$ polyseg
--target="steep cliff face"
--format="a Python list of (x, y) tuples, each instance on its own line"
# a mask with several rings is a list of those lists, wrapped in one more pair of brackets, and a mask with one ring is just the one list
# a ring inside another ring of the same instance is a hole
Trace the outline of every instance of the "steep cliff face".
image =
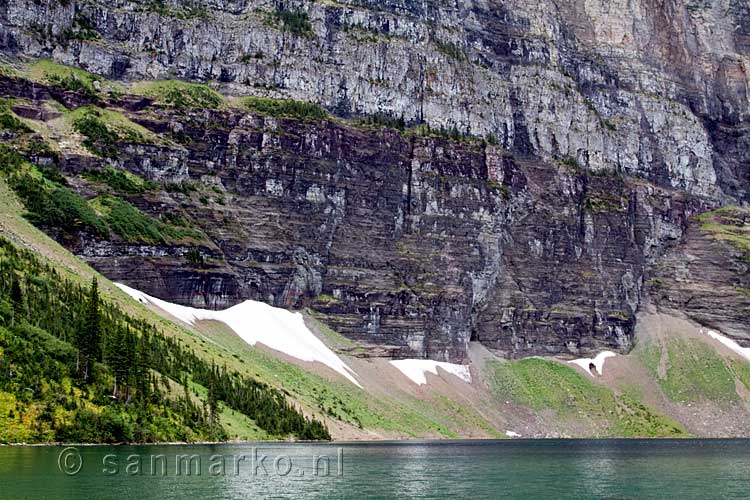
[(240, 1), (96, 2), (13, 0), (0, 9), (3, 49), (10, 53), (52, 58), (111, 78), (150, 79), (173, 77), (216, 82), (229, 93), (281, 95), (320, 103), (342, 115), (386, 112), (410, 122), (423, 122), (479, 136), (493, 134), (505, 148), (549, 159), (571, 157), (592, 171), (617, 170), (699, 194), (718, 194), (720, 190), (744, 198), (747, 190), (746, 149), (737, 146), (748, 141), (748, 57), (750, 50), (750, 8), (743, 0), (687, 0), (621, 2), (569, 0), (563, 2), (491, 1), (422, 2), (407, 1), (289, 2)]
[[(286, 96), (320, 103), (340, 118), (379, 114), (454, 131), (454, 136), (363, 126), (340, 119), (298, 119), (264, 116), (226, 105), (215, 109), (177, 108), (125, 92), (95, 102), (128, 118), (164, 141), (120, 140), (118, 158), (98, 158), (52, 134), (60, 149), (58, 165), (76, 191), (91, 199), (104, 189), (82, 174), (111, 165), (163, 185), (143, 193), (118, 193), (151, 215), (180, 214), (205, 235), (199, 242), (156, 244), (82, 234), (62, 240), (103, 273), (168, 301), (219, 308), (250, 298), (290, 308), (310, 307), (337, 332), (378, 345), (386, 355), (463, 361), (472, 338), (506, 356), (589, 353), (605, 347), (629, 350), (637, 311), (650, 302), (682, 311), (739, 338), (746, 323), (747, 250), (696, 216), (724, 205), (744, 203), (748, 187), (750, 8), (737, 0), (709, 2), (503, 2), (323, 2), (276, 4), (263, 2), (125, 3), (13, 1), (0, 8), (0, 42), (7, 57), (50, 57), (113, 79), (138, 80), (171, 77), (209, 81), (224, 94)], [(71, 109), (94, 101), (82, 94), (5, 76), (1, 84), (4, 96), (27, 99), (12, 109), (53, 131), (55, 116), (42, 113), (55, 99)], [(746, 212), (736, 208), (741, 217), (731, 219), (741, 240)], [(733, 298), (717, 310), (716, 286)], [(173, 189), (190, 181), (196, 190)]]
[(727, 332), (745, 344), (748, 339), (748, 321), (750, 317), (750, 283), (749, 248), (746, 233), (750, 213), (745, 209), (728, 207), (701, 214), (683, 235), (681, 244), (670, 250), (664, 257), (655, 263), (651, 280), (648, 284), (653, 302), (663, 308), (681, 311), (700, 323)]

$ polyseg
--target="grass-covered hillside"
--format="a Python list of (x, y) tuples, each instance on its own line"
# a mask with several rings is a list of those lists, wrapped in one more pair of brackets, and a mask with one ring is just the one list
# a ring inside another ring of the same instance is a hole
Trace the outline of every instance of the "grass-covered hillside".
[(597, 428), (600, 436), (625, 437), (682, 437), (688, 434), (682, 424), (645, 405), (640, 399), (636, 391), (614, 391), (610, 388), (596, 383), (571, 367), (549, 360), (534, 358), (509, 362), (491, 362), (490, 388), (494, 395), (540, 412), (554, 412), (556, 419), (561, 422), (572, 422), (584, 418)]
[(281, 392), (253, 379), (203, 360), (180, 342), (164, 336), (151, 324), (131, 317), (114, 304), (100, 299), (96, 281), (89, 287), (83, 287), (68, 280), (28, 251), (17, 249), (3, 237), (0, 241), (0, 442), (87, 442), (224, 440), (228, 437), (221, 418), (225, 406), (247, 417), (270, 438), (330, 439), (328, 431), (319, 421), (306, 418), (288, 402)]

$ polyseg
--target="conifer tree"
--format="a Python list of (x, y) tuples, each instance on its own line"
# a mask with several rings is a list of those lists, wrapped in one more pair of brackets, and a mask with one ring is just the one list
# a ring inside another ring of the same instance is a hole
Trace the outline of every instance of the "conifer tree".
[(144, 333), (137, 340), (135, 351), (135, 358), (133, 361), (133, 374), (136, 392), (136, 396), (141, 399), (147, 399), (150, 387), (149, 363), (148, 348)]
[(82, 325), (77, 336), (76, 342), (79, 353), (78, 369), (84, 380), (88, 381), (92, 364), (101, 359), (101, 322), (97, 277), (93, 277)]
[(215, 365), (212, 369), (212, 375), (209, 380), (208, 387), (208, 399), (209, 421), (212, 426), (218, 424), (218, 397), (216, 389), (216, 378), (214, 374), (216, 373)]
[(19, 280), (14, 272), (11, 276), (11, 283), (10, 296), (13, 307), (13, 321), (17, 323), (21, 322), (26, 316), (26, 311), (23, 292), (21, 288)]
[(113, 397), (118, 397), (118, 392), (123, 392), (127, 383), (128, 368), (126, 340), (126, 330), (118, 325), (110, 331), (107, 337), (106, 350), (106, 356), (105, 360), (107, 364), (111, 369), (114, 376)]

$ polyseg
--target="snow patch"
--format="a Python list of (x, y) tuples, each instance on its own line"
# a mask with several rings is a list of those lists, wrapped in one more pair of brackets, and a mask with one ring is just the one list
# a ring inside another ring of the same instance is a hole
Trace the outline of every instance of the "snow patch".
[[(727, 347), (731, 350), (743, 357), (750, 360), (750, 348), (746, 348), (741, 346), (735, 341), (712, 330), (707, 330), (706, 332), (708, 336), (718, 341)], [(700, 331), (703, 332), (703, 329)]]
[(361, 387), (354, 377), (356, 373), (307, 328), (301, 314), (274, 307), (264, 303), (249, 300), (224, 310), (218, 311), (193, 308), (167, 302), (121, 284), (114, 283), (122, 290), (136, 300), (144, 304), (153, 304), (181, 321), (191, 325), (200, 320), (214, 320), (224, 323), (246, 342), (253, 346), (258, 342), (270, 348), (304, 361), (323, 363), (346, 378), (354, 384)]
[(471, 376), (469, 366), (429, 360), (417, 359), (408, 359), (404, 360), (396, 360), (389, 362), (400, 371), (408, 378), (418, 385), (424, 385), (427, 383), (426, 376), (426, 371), (438, 376), (437, 367), (460, 378), (470, 384), (471, 382)]
[(510, 438), (517, 438), (521, 437), (521, 434), (509, 430), (505, 432), (505, 435)]
[(590, 365), (593, 364), (595, 368), (599, 375), (603, 375), (603, 368), (605, 360), (608, 358), (616, 356), (615, 352), (607, 351), (603, 351), (594, 358), (582, 358), (574, 360), (568, 361), (568, 363), (576, 364), (585, 370), (590, 376), (594, 376), (590, 369)]

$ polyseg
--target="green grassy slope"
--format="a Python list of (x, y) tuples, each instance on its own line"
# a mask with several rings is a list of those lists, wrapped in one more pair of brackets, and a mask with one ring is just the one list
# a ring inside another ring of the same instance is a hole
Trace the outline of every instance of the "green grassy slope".
[[(87, 442), (224, 440), (228, 436), (218, 417), (229, 408), (250, 418), (270, 438), (329, 439), (329, 433), (319, 421), (305, 418), (289, 403), (281, 392), (261, 382), (201, 358), (179, 341), (165, 336), (150, 324), (127, 315), (114, 303), (100, 299), (95, 280), (90, 287), (82, 287), (64, 278), (30, 251), (17, 249), (8, 239), (0, 237), (0, 392), (3, 396), (6, 425), (1, 441), (74, 441)], [(190, 380), (208, 388), (203, 394), (190, 387)], [(241, 424), (242, 420), (232, 412), (233, 423)]]
[(499, 401), (509, 400), (535, 411), (551, 410), (560, 422), (575, 420), (589, 420), (600, 425), (603, 430), (601, 437), (678, 437), (688, 435), (683, 426), (672, 419), (655, 411), (640, 401), (634, 394), (618, 393), (603, 385), (597, 384), (572, 368), (555, 361), (533, 358), (516, 361), (488, 363), (491, 391)]
[(750, 364), (738, 359), (728, 358), (719, 354), (713, 347), (693, 338), (667, 338), (658, 342), (654, 340), (645, 343), (637, 348), (633, 354), (642, 361), (669, 400), (678, 404), (708, 403), (720, 409), (742, 404), (742, 400), (737, 390), (738, 383), (743, 385), (750, 392)]

